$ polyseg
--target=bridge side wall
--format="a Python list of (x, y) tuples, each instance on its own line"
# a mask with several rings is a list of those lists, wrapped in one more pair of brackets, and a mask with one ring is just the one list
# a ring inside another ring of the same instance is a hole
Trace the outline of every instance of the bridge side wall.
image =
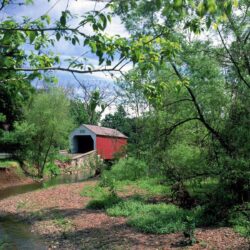
[(121, 152), (122, 148), (127, 144), (127, 140), (126, 138), (110, 137), (104, 136), (100, 136), (98, 135), (96, 139), (96, 148), (98, 155), (100, 155), (102, 159), (106, 160), (110, 160), (114, 158), (115, 154)]

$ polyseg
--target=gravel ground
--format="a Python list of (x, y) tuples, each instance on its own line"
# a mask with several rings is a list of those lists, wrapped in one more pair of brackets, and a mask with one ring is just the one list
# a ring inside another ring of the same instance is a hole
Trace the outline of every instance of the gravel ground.
[(193, 250), (202, 249), (249, 250), (250, 246), (248, 241), (234, 232), (231, 228), (209, 228), (196, 230), (196, 236), (198, 243), (189, 248), (181, 246), (180, 243), (183, 239), (182, 234), (157, 235), (140, 233), (131, 228), (126, 225), (126, 219), (121, 217), (109, 217), (104, 212), (85, 209), (85, 207), (91, 198), (86, 197), (82, 197), (78, 194), (85, 185), (95, 185), (96, 181), (92, 180), (81, 183), (61, 185), (47, 189), (40, 190), (8, 198), (0, 201), (0, 215), (9, 215), (17, 217), (30, 225), (30, 229), (43, 240), (48, 249), (140, 249), (188, 249)]

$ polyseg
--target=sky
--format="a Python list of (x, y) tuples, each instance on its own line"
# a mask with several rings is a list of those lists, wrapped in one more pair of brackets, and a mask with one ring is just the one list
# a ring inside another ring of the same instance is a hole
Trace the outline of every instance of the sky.
[[(26, 6), (11, 5), (7, 6), (0, 14), (0, 20), (4, 20), (8, 16), (15, 16), (16, 19), (21, 19), (22, 16), (26, 16), (30, 17), (34, 19), (38, 18), (46, 13), (51, 16), (52, 22), (59, 19), (61, 15), (61, 11), (63, 11), (67, 8), (73, 14), (80, 16), (85, 14), (86, 12), (94, 10), (102, 10), (106, 3), (97, 1), (79, 0), (50, 0), (49, 2), (46, 0), (34, 0), (35, 4)], [(70, 43), (61, 39), (53, 48), (53, 52), (60, 55), (61, 60), (71, 57), (76, 57), (80, 56), (84, 52), (86, 52), (86, 47), (84, 50), (83, 46), (78, 45), (74, 46)], [(105, 33), (112, 36), (118, 34), (121, 36), (128, 36), (128, 34), (121, 22), (118, 16), (112, 18), (112, 22), (108, 24)], [(110, 74), (98, 73), (93, 74), (86, 74), (77, 75), (77, 78), (81, 81), (88, 79), (88, 82), (94, 82), (96, 78), (99, 83), (103, 80), (105, 84), (106, 83), (112, 81)], [(60, 72), (55, 74), (59, 79), (60, 84), (65, 85), (71, 84), (77, 82), (70, 73), (64, 73)], [(98, 67), (98, 60), (96, 56), (90, 53), (87, 53), (86, 56), (89, 62), (94, 66)], [(82, 31), (87, 34), (91, 34), (91, 28), (87, 26)], [(79, 20), (71, 22), (72, 26), (78, 23)]]
[[(60, 19), (61, 13), (63, 11), (67, 8), (73, 15), (81, 16), (85, 14), (86, 12), (94, 10), (102, 10), (107, 3), (97, 1), (81, 0), (50, 0), (49, 2), (46, 0), (34, 0), (34, 4), (21, 6), (15, 5), (9, 5), (0, 12), (0, 21), (4, 20), (9, 16), (15, 17), (16, 20), (21, 20), (23, 16), (29, 17), (33, 20), (47, 13), (51, 17), (51, 21)], [(101, 73), (89, 74), (75, 74), (79, 81), (89, 86), (97, 87), (106, 92), (106, 95), (110, 97), (115, 91), (116, 87), (110, 73)], [(83, 52), (87, 52), (85, 48), (81, 45), (74, 46), (70, 43), (62, 39), (52, 48), (54, 53), (59, 54), (62, 61), (70, 57), (79, 57)], [(81, 91), (78, 83), (72, 75), (71, 73), (65, 72), (52, 72), (59, 80), (58, 85), (73, 89), (74, 89), (76, 95), (81, 95)], [(112, 18), (112, 22), (108, 24), (104, 34), (112, 36), (118, 34), (126, 38), (128, 34), (120, 19), (117, 16)], [(98, 67), (98, 58), (89, 51), (85, 56), (94, 67)], [(117, 105), (112, 105), (104, 112), (103, 117), (108, 113), (114, 113)], [(81, 31), (87, 34), (91, 34), (91, 26), (87, 26)], [(41, 86), (43, 83), (36, 79), (32, 84), (37, 87)], [(73, 26), (79, 23), (79, 19), (70, 23)], [(127, 66), (127, 68), (124, 68), (125, 71), (131, 68), (131, 66)], [(28, 46), (26, 50), (31, 50)], [(67, 64), (62, 62), (62, 66)]]

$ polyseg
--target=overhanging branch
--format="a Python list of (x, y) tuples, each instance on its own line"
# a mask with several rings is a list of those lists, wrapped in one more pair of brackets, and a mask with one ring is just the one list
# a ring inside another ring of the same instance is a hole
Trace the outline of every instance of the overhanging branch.
[(82, 70), (70, 68), (58, 67), (48, 67), (30, 68), (12, 68), (2, 67), (4, 68), (0, 68), (0, 70), (5, 71), (20, 71), (27, 72), (44, 71), (60, 71), (74, 73), (82, 74), (102, 72), (120, 72), (120, 69), (118, 69), (114, 67), (110, 68), (106, 68), (89, 70)]
[[(230, 145), (228, 145), (220, 133), (213, 128), (207, 121), (199, 105), (195, 95), (192, 90), (189, 86), (185, 85), (185, 87), (187, 90), (191, 98), (197, 112), (199, 117), (199, 119), (209, 132), (219, 141), (221, 145), (227, 152), (231, 152), (232, 151)], [(181, 81), (182, 83), (183, 79), (180, 73), (173, 62), (171, 65), (180, 81)]]

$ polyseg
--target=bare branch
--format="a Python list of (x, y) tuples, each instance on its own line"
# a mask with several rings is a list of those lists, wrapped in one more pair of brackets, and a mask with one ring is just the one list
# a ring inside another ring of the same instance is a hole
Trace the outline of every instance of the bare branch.
[(180, 121), (176, 123), (170, 127), (165, 129), (164, 133), (161, 135), (169, 135), (178, 127), (186, 123), (187, 122), (195, 120), (200, 120), (200, 118), (198, 117), (191, 117), (193, 118), (188, 118), (184, 120)]
[(217, 29), (218, 31), (218, 33), (222, 42), (223, 45), (231, 60), (231, 61), (236, 69), (237, 72), (240, 78), (248, 88), (250, 88), (250, 84), (246, 81), (242, 74), (240, 69), (236, 61), (235, 60), (227, 47), (219, 29)]
[(86, 87), (76, 76), (74, 72), (72, 72), (72, 74), (74, 78), (80, 86), (84, 91), (85, 93), (85, 95), (87, 98), (85, 98), (85, 103), (86, 102), (88, 101), (86, 99), (88, 99), (90, 95), (89, 92)]
[(192, 99), (187, 98), (183, 98), (185, 99), (182, 99), (175, 101), (174, 102), (165, 104), (164, 106), (167, 107), (174, 105), (180, 102), (188, 101), (192, 102)]

